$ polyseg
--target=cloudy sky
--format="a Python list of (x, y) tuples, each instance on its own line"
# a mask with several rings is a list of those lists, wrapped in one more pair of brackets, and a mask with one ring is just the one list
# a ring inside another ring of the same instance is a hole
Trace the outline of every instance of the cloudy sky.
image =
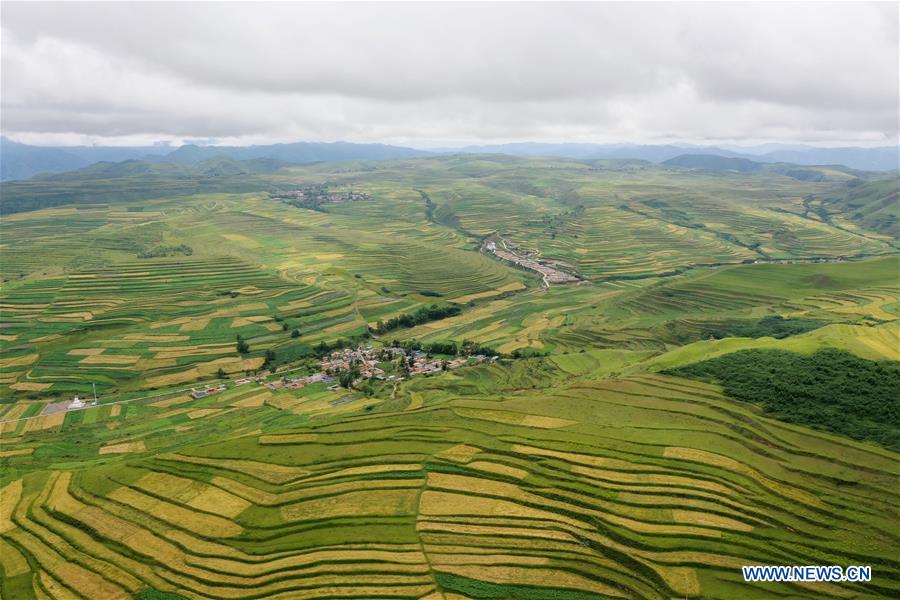
[(15, 139), (39, 144), (180, 142), (249, 143), (312, 140), (375, 141), (419, 146), (518, 141), (581, 142), (802, 142), (829, 145), (882, 145), (898, 141), (898, 3), (794, 4), (440, 3), (251, 3), (24, 3), (2, 2), (2, 133)]

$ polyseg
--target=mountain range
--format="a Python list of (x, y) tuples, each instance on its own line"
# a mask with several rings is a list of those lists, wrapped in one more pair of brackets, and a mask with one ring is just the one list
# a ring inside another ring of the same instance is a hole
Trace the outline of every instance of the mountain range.
[(517, 143), (499, 145), (469, 146), (455, 149), (447, 148), (437, 150), (443, 152), (478, 153), (500, 153), (521, 156), (538, 156), (583, 159), (637, 159), (661, 163), (687, 153), (739, 158), (765, 163), (791, 163), (799, 165), (840, 165), (854, 169), (873, 171), (893, 170), (900, 168), (900, 149), (896, 146), (831, 148), (783, 144), (766, 144), (746, 147), (734, 146), (721, 147), (680, 144), (656, 145), (592, 144), (577, 144)]
[(379, 144), (304, 142), (246, 146), (217, 146), (185, 145), (175, 148), (161, 145), (129, 147), (95, 146), (49, 147), (25, 145), (3, 137), (0, 141), (0, 180), (15, 180), (28, 179), (38, 174), (66, 172), (84, 168), (97, 163), (136, 160), (165, 163), (192, 164), (223, 157), (241, 161), (264, 159), (290, 164), (366, 159), (372, 160), (399, 159), (451, 154), (506, 154), (516, 156), (536, 156), (582, 159), (638, 159), (660, 164), (685, 154), (698, 154), (748, 160), (760, 163), (792, 163), (798, 165), (840, 165), (854, 169), (873, 171), (900, 169), (900, 153), (895, 146), (868, 148), (857, 147), (837, 148), (773, 144), (745, 147), (730, 146), (726, 147), (673, 144), (657, 145), (523, 143), (442, 148), (427, 150)]
[(191, 164), (224, 157), (240, 161), (267, 159), (289, 164), (296, 164), (363, 159), (402, 159), (430, 155), (427, 151), (380, 144), (360, 144), (344, 142), (327, 143), (309, 142), (246, 146), (211, 146), (185, 145), (175, 148), (166, 146), (130, 147), (100, 147), (94, 146), (44, 147), (22, 144), (3, 137), (0, 141), (0, 180), (14, 180), (27, 179), (42, 173), (56, 173), (76, 170), (101, 162), (119, 162), (133, 160), (182, 164)]

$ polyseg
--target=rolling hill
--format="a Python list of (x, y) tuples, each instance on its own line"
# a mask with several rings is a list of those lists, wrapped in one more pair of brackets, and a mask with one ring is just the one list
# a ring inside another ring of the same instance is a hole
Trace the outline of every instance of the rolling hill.
[[(202, 598), (650, 599), (893, 598), (900, 594), (896, 503), (900, 345), (900, 257), (891, 230), (896, 180), (841, 168), (767, 164), (750, 172), (653, 164), (645, 161), (581, 160), (478, 154), (289, 165), (271, 159), (215, 157), (196, 162), (136, 161), (98, 164), (73, 172), (2, 184), (0, 359), (0, 589), (3, 598), (197, 599)], [(747, 584), (741, 565), (793, 564), (872, 565), (869, 582)], [(538, 273), (537, 267), (576, 275), (560, 284)], [(795, 177), (779, 169), (813, 169), (824, 178)]]

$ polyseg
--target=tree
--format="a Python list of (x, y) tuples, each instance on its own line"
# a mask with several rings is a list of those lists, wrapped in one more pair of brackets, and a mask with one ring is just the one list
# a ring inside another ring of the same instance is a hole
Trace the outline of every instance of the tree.
[(282, 329), (283, 331), (287, 331), (289, 328), (289, 326), (287, 322), (283, 322), (282, 325)]
[(291, 334), (291, 337), (294, 338), (299, 338), (301, 335), (300, 331), (298, 329), (294, 329)]
[(223, 379), (227, 376), (223, 368), (219, 368), (217, 372), (217, 376), (219, 379)]
[(250, 346), (239, 333), (236, 339), (237, 342), (236, 347), (238, 353), (242, 354), (246, 354), (250, 352)]
[(348, 370), (339, 372), (338, 379), (340, 385), (345, 388), (349, 389), (351, 387), (354, 380), (353, 373)]
[(263, 364), (263, 368), (268, 368), (273, 367), (277, 359), (277, 356), (275, 351), (271, 349), (267, 349), (265, 353), (265, 359)]

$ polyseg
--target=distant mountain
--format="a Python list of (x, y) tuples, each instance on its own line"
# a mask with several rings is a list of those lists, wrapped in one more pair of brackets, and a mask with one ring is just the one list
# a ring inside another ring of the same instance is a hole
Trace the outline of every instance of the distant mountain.
[(220, 155), (199, 162), (184, 164), (144, 160), (129, 160), (115, 163), (100, 162), (75, 171), (53, 174), (43, 174), (27, 180), (6, 181), (0, 184), (0, 214), (8, 214), (68, 204), (95, 204), (109, 202), (134, 202), (150, 198), (220, 192), (237, 193), (259, 192), (279, 189), (292, 184), (277, 181), (265, 176), (292, 163), (263, 158), (240, 161)]
[(245, 146), (208, 146), (186, 145), (157, 159), (179, 163), (187, 163), (196, 162), (218, 156), (223, 156), (239, 160), (266, 158), (297, 164), (365, 159), (372, 160), (405, 159), (431, 155), (431, 152), (403, 147), (378, 144), (360, 144), (344, 142), (325, 143), (311, 142), (298, 142), (300, 143)]
[(84, 167), (100, 161), (111, 161), (116, 162), (170, 152), (171, 148), (158, 146), (136, 147), (92, 147), (86, 146), (64, 147), (42, 147), (23, 144), (1, 137), (0, 142), (0, 180), (27, 179), (41, 173), (49, 173), (70, 171)]
[(679, 144), (649, 145), (564, 143), (520, 143), (435, 149), (430, 151), (379, 144), (301, 142), (295, 143), (248, 146), (210, 146), (186, 145), (174, 149), (164, 146), (130, 147), (40, 147), (20, 144), (2, 137), (0, 152), (0, 180), (28, 179), (36, 174), (70, 171), (103, 161), (118, 162), (129, 160), (143, 160), (184, 164), (196, 163), (222, 156), (241, 161), (264, 158), (295, 164), (352, 160), (376, 160), (403, 159), (445, 154), (504, 154), (514, 156), (568, 158), (582, 160), (640, 160), (662, 163), (686, 154), (707, 155), (744, 159), (761, 163), (789, 162), (798, 165), (842, 165), (855, 169), (874, 171), (900, 169), (900, 153), (896, 147), (864, 148), (821, 148), (800, 145), (768, 144), (744, 147), (736, 146), (720, 147)]
[(684, 154), (663, 162), (661, 166), (711, 171), (748, 173), (762, 173), (782, 175), (802, 181), (821, 182), (837, 182), (844, 183), (852, 179), (861, 180), (874, 178), (880, 176), (872, 172), (853, 169), (840, 165), (819, 165), (811, 166), (788, 163), (768, 163), (737, 157), (726, 157), (710, 154)]
[(683, 154), (660, 163), (665, 166), (678, 167), (716, 171), (734, 171), (744, 173), (761, 171), (764, 167), (764, 163), (736, 157), (728, 157), (711, 154)]
[(58, 148), (30, 146), (3, 138), (0, 150), (0, 180), (27, 179), (42, 173), (55, 173), (75, 170), (100, 162), (119, 162), (131, 160), (143, 160), (164, 163), (186, 164), (200, 162), (219, 157), (225, 157), (236, 160), (270, 159), (284, 163), (301, 164), (362, 159), (378, 160), (411, 158), (430, 155), (430, 152), (409, 148), (379, 144), (359, 144), (343, 142), (327, 143), (308, 142), (240, 147), (236, 146), (208, 146), (186, 145), (173, 150), (168, 147), (155, 146), (145, 147), (70, 147)]
[[(693, 147), (677, 145), (609, 145), (574, 143), (551, 144), (527, 142), (496, 145), (470, 146), (459, 148), (441, 148), (434, 151), (446, 154), (464, 153), (469, 154), (507, 154), (515, 156), (572, 158), (583, 160), (606, 159), (635, 159), (659, 163), (684, 153)], [(727, 151), (721, 151), (731, 155), (735, 154)]]
[(874, 171), (900, 169), (900, 150), (895, 146), (868, 148), (855, 147), (841, 148), (822, 148), (810, 146), (781, 144), (764, 144), (756, 146), (729, 146), (725, 147), (678, 144), (664, 145), (583, 144), (579, 143), (548, 144), (542, 143), (516, 143), (497, 145), (471, 146), (459, 148), (441, 148), (434, 151), (444, 153), (501, 153), (519, 156), (539, 156), (580, 159), (637, 159), (661, 163), (684, 154), (700, 154), (739, 158), (765, 163), (787, 162), (802, 165), (842, 165), (854, 169)]
[(135, 176), (196, 177), (211, 177), (268, 174), (293, 163), (266, 158), (261, 158), (246, 160), (237, 160), (224, 156), (215, 156), (198, 162), (182, 164), (170, 162), (143, 160), (129, 160), (116, 163), (108, 162), (99, 162), (74, 172), (59, 174), (42, 175), (34, 179), (52, 181), (61, 180), (70, 181), (108, 179)]
[(767, 162), (786, 162), (803, 165), (841, 165), (855, 169), (873, 171), (881, 171), (892, 170), (900, 168), (900, 149), (896, 146), (870, 148), (821, 148), (809, 147), (801, 149), (790, 149), (768, 152), (755, 159)]
[(62, 149), (33, 147), (3, 139), (0, 145), (0, 176), (1, 180), (16, 179), (26, 179), (41, 171), (55, 172), (73, 170), (86, 165), (77, 156)]

